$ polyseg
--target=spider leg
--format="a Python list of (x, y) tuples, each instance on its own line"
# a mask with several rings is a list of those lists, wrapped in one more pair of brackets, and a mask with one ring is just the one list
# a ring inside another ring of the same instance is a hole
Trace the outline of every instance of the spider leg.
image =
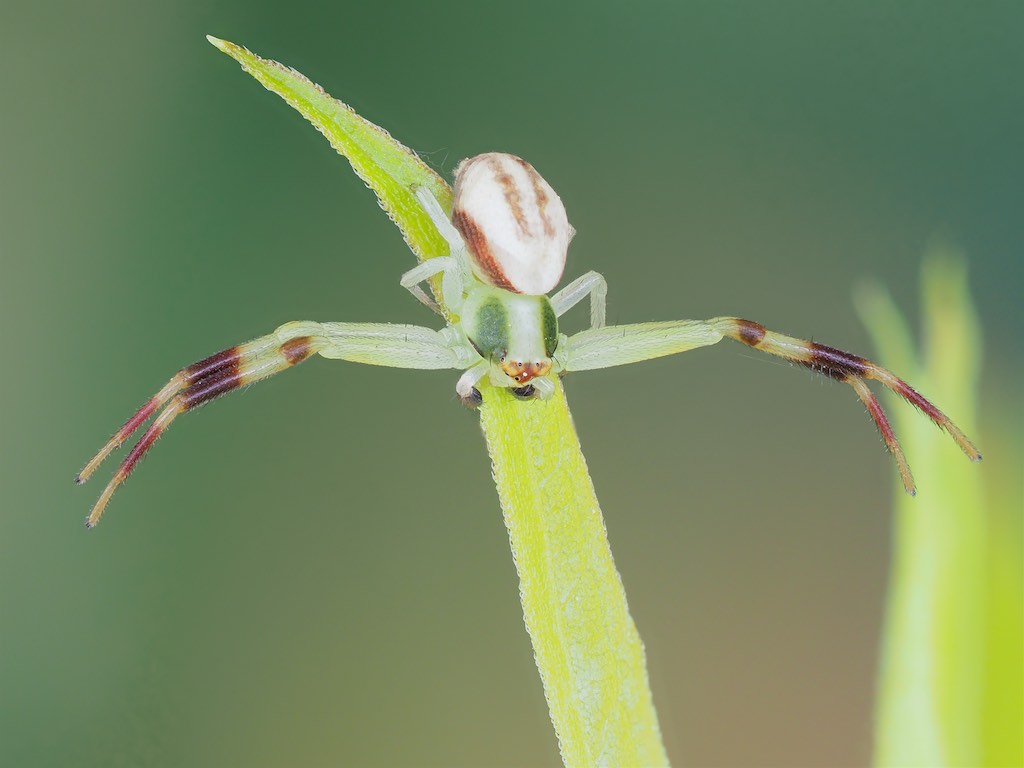
[(867, 359), (823, 344), (791, 337), (768, 330), (756, 322), (730, 317), (721, 317), (708, 321), (723, 334), (758, 350), (792, 361), (837, 380), (851, 385), (867, 408), (878, 428), (888, 449), (896, 461), (907, 493), (915, 496), (916, 490), (909, 466), (880, 404), (867, 387), (865, 380), (874, 379), (923, 412), (941, 429), (951, 436), (965, 454), (973, 461), (981, 461), (981, 454), (961, 430), (938, 408), (891, 372)]
[(568, 337), (561, 336), (554, 357), (555, 369), (567, 372), (598, 369), (628, 364), (687, 351), (699, 347), (715, 344), (723, 338), (722, 333), (705, 321), (683, 321), (656, 322), (609, 326), (585, 330)]
[(180, 370), (118, 430), (76, 477), (76, 482), (84, 483), (108, 455), (122, 444), (153, 414), (160, 411), (158, 416), (123, 460), (91, 511), (86, 523), (89, 528), (97, 523), (111, 497), (156, 440), (178, 415), (208, 402), (236, 388), (261, 380), (301, 362), (325, 346), (326, 342), (317, 323), (296, 322), (281, 326), (275, 333), (227, 349)]
[(443, 316), (443, 312), (434, 300), (428, 297), (419, 284), (440, 273), (442, 277), (441, 289), (445, 304), (452, 312), (459, 313), (463, 300), (465, 280), (460, 262), (453, 256), (430, 258), (402, 275), (399, 283), (414, 295), (422, 303)]
[(468, 263), (468, 251), (463, 238), (431, 191), (425, 187), (418, 187), (414, 192), (417, 199), (442, 237), (449, 244), (449, 256), (428, 259), (402, 276), (401, 284), (419, 300), (442, 316), (445, 314), (435, 301), (428, 298), (417, 284), (442, 272), (441, 291), (446, 308), (458, 316), (463, 302), (464, 286), (470, 277)]
[[(972, 461), (981, 461), (981, 454), (968, 438), (944, 413), (905, 382), (886, 369), (867, 359), (826, 345), (787, 336), (768, 330), (756, 322), (730, 317), (721, 317), (708, 321), (723, 334), (756, 349), (797, 363), (837, 380), (851, 384), (868, 407), (887, 443), (893, 450), (887, 434), (888, 425), (876, 400), (873, 407), (853, 381), (876, 380), (928, 416), (937, 426), (948, 434)], [(903, 476), (908, 492), (912, 492), (913, 484), (908, 472)]]
[[(155, 413), (164, 407), (183, 390), (188, 390), (188, 398), (181, 398), (182, 404), (193, 403), (188, 407), (193, 407), (229, 390), (228, 382), (236, 382), (235, 387), (245, 383), (241, 378), (242, 371), (252, 365), (252, 361), (265, 357), (269, 351), (278, 350), (282, 355), (293, 352), (296, 347), (294, 342), (287, 338), (283, 343), (276, 334), (289, 326), (283, 326), (274, 334), (262, 337), (241, 345), (234, 346), (197, 362), (179, 371), (131, 417), (121, 427), (77, 475), (75, 481), (80, 484), (86, 482), (102, 462)], [(199, 402), (198, 393), (206, 391), (216, 381), (220, 390)], [(301, 362), (304, 357), (293, 354), (296, 362)], [(285, 344), (290, 344), (286, 351), (279, 350)]]
[(452, 252), (465, 249), (465, 245), (461, 235), (451, 222), (444, 210), (431, 191), (426, 187), (420, 186), (415, 191), (415, 196), (438, 230), (439, 234), (447, 241)]
[(605, 325), (606, 311), (607, 284), (605, 278), (598, 272), (590, 271), (570, 283), (551, 297), (552, 306), (558, 318), (590, 294), (591, 328), (600, 328)]
[(476, 384), (489, 372), (491, 365), (489, 361), (481, 360), (465, 371), (456, 384), (456, 393), (462, 403), (470, 408), (476, 408), (480, 403), (480, 392), (476, 388)]
[(123, 460), (94, 506), (86, 521), (88, 528), (96, 525), (115, 491), (128, 477), (153, 444), (178, 416), (238, 388), (267, 378), (297, 365), (316, 353), (324, 357), (392, 367), (430, 369), (466, 367), (472, 363), (476, 353), (455, 334), (411, 325), (293, 322), (281, 326), (271, 334), (225, 350), (180, 370), (117, 431), (76, 477), (76, 482), (84, 483), (109, 454), (121, 445), (155, 413), (160, 413)]
[(890, 453), (896, 462), (905, 490), (912, 496), (916, 495), (916, 487), (909, 464), (882, 408), (881, 404), (869, 388), (863, 379), (851, 377), (847, 381), (853, 388), (869, 412), (876, 424)]
[(961, 430), (933, 404), (888, 370), (864, 358), (835, 348), (773, 332), (752, 321), (731, 317), (720, 317), (705, 321), (685, 321), (635, 324), (591, 329), (561, 340), (554, 356), (557, 369), (564, 371), (596, 369), (631, 363), (677, 353), (713, 344), (727, 337), (764, 352), (796, 363), (850, 385), (867, 408), (897, 464), (906, 492), (915, 495), (915, 486), (909, 466), (880, 403), (867, 386), (866, 379), (876, 380), (924, 413), (954, 440), (972, 461), (981, 461), (981, 454)]

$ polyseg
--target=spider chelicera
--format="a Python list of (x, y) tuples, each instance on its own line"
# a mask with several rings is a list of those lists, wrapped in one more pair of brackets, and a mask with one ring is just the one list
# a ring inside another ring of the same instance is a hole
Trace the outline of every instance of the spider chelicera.
[[(850, 385), (869, 411), (897, 465), (906, 491), (916, 493), (910, 468), (878, 400), (866, 385), (867, 378), (877, 380), (929, 416), (975, 462), (982, 457), (970, 441), (940, 410), (891, 372), (864, 358), (831, 347), (769, 331), (756, 322), (732, 317), (605, 326), (606, 282), (600, 274), (590, 271), (548, 297), (562, 277), (568, 246), (574, 233), (559, 196), (528, 162), (509, 154), (487, 153), (463, 161), (456, 170), (451, 219), (428, 190), (419, 188), (415, 195), (450, 247), (450, 256), (428, 259), (402, 276), (401, 285), (434, 311), (445, 315), (419, 284), (440, 274), (442, 302), (453, 320), (443, 330), (400, 324), (289, 322), (270, 334), (223, 351), (180, 370), (122, 426), (75, 478), (85, 483), (103, 460), (155, 414), (159, 414), (121, 463), (87, 518), (89, 528), (98, 522), (111, 497), (150, 447), (177, 416), (234, 389), (277, 374), (317, 354), (327, 358), (384, 366), (415, 369), (462, 369), (455, 392), (471, 408), (482, 403), (478, 384), (485, 376), (493, 386), (510, 388), (521, 399), (549, 397), (555, 389), (550, 377), (570, 372), (622, 365), (682, 352), (730, 338), (761, 351), (789, 360)], [(558, 332), (558, 318), (589, 295), (591, 328), (570, 336)]]

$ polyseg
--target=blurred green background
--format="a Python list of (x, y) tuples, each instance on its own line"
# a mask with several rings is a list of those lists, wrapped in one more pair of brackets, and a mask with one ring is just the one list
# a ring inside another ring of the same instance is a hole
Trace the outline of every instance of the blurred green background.
[[(905, 311), (916, 312), (919, 260), (935, 237), (964, 249), (987, 338), (980, 448), (1020, 445), (1024, 156), (1024, 5), (713, 3), (244, 3), (3, 3), (0, 13), (0, 331), (3, 344), (0, 587), (0, 762), (4, 765), (559, 765), (558, 755), (518, 604), (516, 579), (477, 421), (453, 400), (455, 374), (393, 371), (318, 360), (180, 420), (114, 501), (100, 528), (88, 534), (81, 523), (114, 466), (80, 489), (71, 477), (118, 425), (180, 366), (293, 319), (435, 322), (396, 282), (414, 262), (372, 196), (316, 132), (203, 39), (214, 33), (299, 69), (448, 173), (461, 157), (496, 149), (526, 156), (560, 192), (577, 231), (566, 274), (596, 269), (608, 277), (610, 322), (736, 314), (854, 351), (870, 351), (849, 299), (853, 285), (870, 275), (887, 284)], [(566, 378), (568, 394), (648, 661), (667, 748), (674, 762), (699, 765), (851, 765), (870, 759), (874, 680), (890, 543), (892, 464), (852, 391), (732, 344), (671, 359)], [(976, 468), (1021, 500), (1021, 464), (1005, 458)], [(921, 496), (933, 479), (918, 473)]]

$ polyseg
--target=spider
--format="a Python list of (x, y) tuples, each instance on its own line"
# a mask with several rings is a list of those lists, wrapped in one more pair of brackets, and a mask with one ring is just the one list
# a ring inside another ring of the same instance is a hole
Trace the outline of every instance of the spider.
[[(561, 280), (569, 244), (574, 234), (560, 197), (528, 162), (508, 153), (489, 153), (463, 160), (457, 168), (451, 218), (426, 188), (415, 190), (416, 197), (450, 247), (450, 255), (429, 259), (404, 274), (399, 282), (419, 300), (444, 317), (444, 311), (419, 285), (439, 275), (441, 299), (451, 319), (442, 330), (404, 324), (288, 322), (270, 334), (214, 354), (179, 371), (120, 428), (75, 478), (83, 484), (104, 460), (154, 414), (159, 414), (121, 463), (89, 514), (85, 525), (95, 527), (112, 496), (157, 439), (179, 415), (242, 386), (256, 382), (297, 365), (313, 355), (375, 365), (415, 369), (463, 369), (455, 393), (466, 406), (477, 407), (483, 400), (477, 385), (486, 377), (492, 386), (509, 388), (519, 399), (547, 398), (555, 391), (551, 376), (633, 363), (711, 345), (727, 337), (849, 384), (869, 411), (897, 465), (907, 493), (916, 494), (911, 470), (880, 404), (865, 382), (873, 378), (925, 413), (975, 462), (982, 458), (975, 446), (941, 411), (893, 373), (864, 358), (845, 351), (771, 331), (753, 321), (732, 317), (606, 326), (607, 283), (598, 272), (588, 272), (548, 297)], [(591, 328), (568, 337), (558, 331), (558, 318), (589, 296)]]

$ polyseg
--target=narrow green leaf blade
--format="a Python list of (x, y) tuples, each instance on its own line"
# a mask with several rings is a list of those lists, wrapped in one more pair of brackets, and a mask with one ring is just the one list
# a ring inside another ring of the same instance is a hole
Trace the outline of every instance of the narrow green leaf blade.
[(971, 465), (949, 442), (938, 437), (931, 423), (901, 403), (894, 406), (893, 422), (920, 481), (921, 494), (911, 499), (899, 487), (894, 490), (896, 512), (893, 561), (878, 685), (874, 763), (878, 766), (972, 766), (1021, 764), (1021, 694), (1020, 549), (1001, 529), (1005, 527), (1019, 536), (1020, 513), (1001, 509), (1000, 497), (986, 493), (985, 476), (993, 477), (991, 441), (977, 431), (982, 330), (967, 289), (965, 261), (943, 251), (929, 257), (922, 270), (924, 355), (916, 353), (906, 322), (882, 289), (864, 290), (858, 297), (858, 309), (880, 352), (879, 362), (906, 377), (948, 412), (967, 433), (977, 438), (988, 458), (982, 466)]
[(604, 521), (560, 383), (556, 378), (556, 392), (549, 400), (518, 401), (505, 389), (485, 388), (480, 414), (520, 583), (520, 595), (525, 619), (565, 766), (668, 766), (649, 686), (643, 644), (628, 609), (626, 596), (610, 550)]
[(451, 206), (451, 191), (447, 183), (412, 151), (391, 137), (387, 131), (361, 117), (347, 105), (333, 98), (320, 87), (298, 72), (275, 61), (261, 58), (240, 45), (208, 36), (213, 45), (239, 62), (243, 69), (268, 89), (279, 95), (320, 131), (340, 154), (347, 158), (356, 174), (374, 191), (382, 208), (397, 225), (410, 248), (420, 260), (448, 254), (448, 246), (414, 197), (414, 189), (426, 186), (447, 211)]
[[(668, 765), (649, 688), (643, 646), (629, 612), (621, 580), (613, 562), (602, 517), (560, 383), (556, 381), (556, 394), (547, 401), (518, 402), (507, 390), (484, 387), (484, 402), (480, 414), (520, 582), (523, 611), (563, 758), (567, 766), (616, 765), (657, 766)], [(413, 251), (422, 259), (447, 253), (447, 245), (412, 194), (415, 188), (426, 185), (446, 210), (451, 210), (451, 192), (445, 182), (408, 149), (298, 73), (273, 61), (265, 60), (232, 43), (210, 38), (212, 44), (230, 55), (267, 88), (279, 94), (321, 131), (376, 193), (382, 207), (398, 225)]]

